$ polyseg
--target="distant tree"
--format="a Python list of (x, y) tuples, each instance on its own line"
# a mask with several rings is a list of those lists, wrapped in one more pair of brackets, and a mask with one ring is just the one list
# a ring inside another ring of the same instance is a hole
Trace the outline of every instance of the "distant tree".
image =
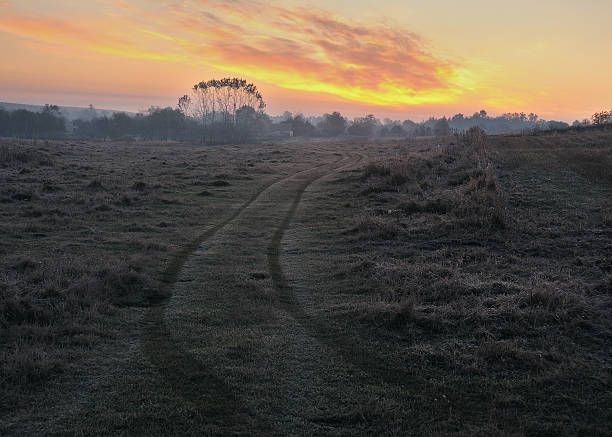
[(319, 124), (318, 127), (324, 136), (333, 137), (342, 135), (346, 132), (347, 120), (338, 112), (334, 112), (331, 114), (324, 114), (323, 119)]
[(0, 109), (0, 136), (9, 136), (12, 134), (11, 129), (11, 117), (9, 112), (1, 108)]
[(564, 122), (556, 121), (549, 121), (545, 124), (547, 128), (553, 130), (561, 130), (569, 128), (569, 124)]
[(410, 120), (404, 120), (401, 126), (405, 133), (409, 135), (413, 134), (414, 130), (416, 129), (417, 125), (416, 123)]
[(83, 119), (75, 120), (75, 132), (76, 136), (101, 139), (132, 139), (139, 138), (159, 140), (188, 139), (192, 131), (192, 127), (182, 112), (177, 109), (152, 107), (147, 112), (131, 116), (125, 113), (117, 112), (110, 117), (104, 116), (89, 120)]
[(237, 131), (239, 140), (250, 138), (254, 136), (257, 124), (256, 112), (253, 108), (248, 106), (244, 106), (238, 110), (236, 115), (237, 125)]
[(439, 137), (442, 136), (448, 136), (450, 133), (450, 127), (448, 122), (446, 118), (444, 116), (443, 118), (437, 121), (434, 126), (434, 134)]
[(371, 136), (374, 132), (377, 125), (377, 121), (374, 116), (375, 115), (370, 114), (365, 117), (359, 118), (355, 118), (352, 123), (348, 128), (348, 133), (352, 135), (359, 136)]
[(90, 121), (97, 117), (97, 112), (95, 108), (91, 103), (88, 107), (79, 111), (77, 117), (78, 120)]
[(394, 120), (387, 117), (383, 119), (383, 125), (388, 127), (390, 130), (393, 126), (397, 125), (401, 125), (401, 120)]
[(270, 122), (269, 117), (265, 114), (256, 110), (250, 106), (244, 106), (237, 111), (237, 142), (246, 142), (255, 139), (259, 135), (265, 133)]
[(432, 131), (431, 127), (424, 123), (417, 124), (412, 134), (414, 136), (432, 136)]
[(144, 136), (150, 136), (156, 139), (167, 140), (177, 139), (181, 136), (181, 132), (186, 128), (185, 116), (179, 109), (175, 109), (168, 107), (164, 108), (152, 107), (148, 110), (148, 116), (146, 117), (144, 122), (147, 126), (146, 132), (149, 134)]
[(60, 115), (59, 108), (55, 105), (46, 105), (41, 112), (34, 112), (26, 110), (18, 110), (6, 113), (2, 118), (3, 129), (4, 135), (31, 138), (54, 138), (63, 136), (65, 133), (65, 119)]
[(43, 136), (47, 137), (63, 135), (66, 129), (65, 120), (61, 115), (59, 107), (56, 105), (52, 105), (46, 104), (43, 109), (43, 112), (34, 117), (35, 136)]
[(136, 130), (132, 118), (126, 114), (122, 112), (118, 112), (113, 114), (110, 118), (108, 122), (108, 130), (107, 136), (113, 139), (120, 139), (125, 138), (129, 136), (134, 135)]
[[(219, 140), (233, 140), (237, 132), (237, 111), (247, 106), (263, 114), (265, 103), (260, 92), (255, 85), (242, 79), (234, 78), (225, 78), (220, 80), (213, 79), (206, 82), (202, 81), (193, 86), (190, 95), (185, 95), (178, 100), (178, 108), (185, 116), (199, 119), (201, 124), (202, 141), (215, 143)], [(230, 138), (217, 137), (217, 133), (222, 133)]]
[(50, 114), (59, 115), (60, 111), (58, 106), (56, 105), (45, 104), (42, 111), (44, 113)]
[(477, 119), (483, 119), (487, 118), (487, 111), (485, 111), (484, 109), (478, 112), (473, 114), (472, 118)]
[(402, 127), (398, 124), (395, 124), (390, 130), (390, 135), (396, 137), (406, 136), (406, 133)]
[(601, 125), (606, 124), (612, 122), (612, 109), (610, 112), (604, 111), (597, 112), (592, 115), (592, 121), (594, 125)]
[(291, 129), (295, 136), (304, 136), (308, 137), (316, 135), (316, 129), (314, 125), (301, 114), (297, 114), (296, 116), (289, 120), (291, 124)]

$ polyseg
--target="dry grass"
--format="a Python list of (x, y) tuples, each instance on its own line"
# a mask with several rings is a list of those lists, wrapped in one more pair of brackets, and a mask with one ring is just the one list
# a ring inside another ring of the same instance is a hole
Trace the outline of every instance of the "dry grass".
[[(471, 140), (441, 146), (437, 141), (357, 143), (201, 149), (178, 146), (50, 143), (42, 153), (53, 161), (52, 167), (14, 162), (1, 171), (1, 251), (12, 256), (1, 259), (2, 331), (3, 402), (21, 404), (23, 410), (2, 423), (1, 431), (47, 430), (59, 434), (190, 434), (195, 430), (216, 435), (607, 435), (610, 429), (612, 320), (610, 316), (612, 279), (609, 166), (611, 137), (589, 132), (577, 136), (499, 136), (475, 147)], [(307, 174), (274, 185), (183, 263), (177, 265), (173, 297), (157, 318), (136, 323), (143, 307), (159, 298), (160, 273), (180, 249), (271, 180), (355, 152), (370, 154), (372, 160), (305, 185)], [(101, 360), (100, 344), (110, 344), (109, 362), (88, 370), (93, 376), (75, 382), (79, 408), (74, 408), (71, 393), (56, 403), (54, 395), (65, 390), (65, 383), (46, 397), (59, 405), (41, 413), (40, 387), (85, 366), (80, 358), (88, 353), (92, 364)], [(313, 147), (327, 148), (327, 158), (315, 158)], [(130, 326), (136, 334), (121, 342)]]
[(401, 230), (391, 221), (379, 216), (371, 215), (363, 215), (357, 223), (357, 230), (362, 234), (363, 238), (370, 239), (391, 239), (396, 237)]
[[(503, 190), (499, 183), (494, 165), (491, 159), (484, 134), (476, 130), (467, 132), (458, 145), (434, 148), (426, 153), (420, 152), (413, 152), (389, 163), (371, 163), (365, 169), (362, 178), (368, 187), (362, 191), (362, 195), (370, 195), (382, 206), (376, 209), (380, 215), (363, 219), (358, 224), (359, 231), (376, 236), (376, 227), (380, 229), (379, 234), (389, 238), (401, 234), (401, 228), (408, 229), (408, 224), (406, 219), (418, 213), (431, 214), (441, 217), (446, 226), (504, 229), (508, 224), (508, 219)], [(387, 206), (388, 200), (399, 195), (406, 200), (391, 208)]]
[[(202, 231), (206, 224), (223, 216), (271, 176), (272, 148), (206, 149), (181, 145), (18, 141), (4, 140), (0, 147), (0, 254), (0, 359), (3, 408), (20, 400), (24, 393), (34, 393), (51, 379), (78, 364), (81, 357), (96, 350), (101, 344), (115, 341), (140, 317), (141, 309), (167, 296), (160, 285), (165, 266), (180, 249)], [(284, 164), (281, 173), (300, 165), (300, 161)], [(202, 194), (202, 185), (207, 186), (207, 197)]]
[[(351, 345), (384, 369), (373, 372), (385, 381), (406, 380), (405, 391), (419, 394), (418, 400), (398, 393), (381, 395), (388, 410), (411, 404), (403, 413), (368, 418), (377, 433), (391, 427), (403, 433), (454, 435), (606, 435), (612, 420), (607, 407), (612, 401), (610, 382), (612, 331), (611, 305), (610, 188), (612, 134), (587, 134), (570, 136), (492, 137), (475, 147), (469, 140), (460, 139), (456, 146), (414, 144), (390, 145), (354, 179), (344, 178), (344, 185), (329, 184), (326, 203), (317, 204), (313, 196), (300, 224), (304, 230), (293, 237), (304, 245), (299, 254), (323, 254), (322, 259), (292, 260), (308, 264), (307, 275), (321, 275), (304, 293), (319, 310), (318, 320), (325, 321), (328, 336), (335, 335), (339, 351)], [(353, 208), (348, 210), (333, 206), (340, 199)]]
[[(27, 171), (27, 166), (53, 165), (53, 161), (49, 158), (48, 154), (43, 152), (49, 150), (44, 147), (40, 148), (36, 147), (36, 142), (26, 145), (12, 143), (6, 144), (0, 144), (0, 167), (6, 167), (18, 165), (24, 165), (26, 166), (25, 170)], [(44, 143), (48, 145), (48, 141)]]

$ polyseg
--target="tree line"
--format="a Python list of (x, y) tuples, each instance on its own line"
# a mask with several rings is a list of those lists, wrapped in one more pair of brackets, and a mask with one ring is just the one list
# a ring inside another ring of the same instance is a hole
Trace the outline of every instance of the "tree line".
[[(523, 131), (557, 129), (566, 129), (570, 126), (564, 122), (543, 120), (535, 113), (507, 113), (493, 118), (484, 110), (466, 116), (460, 113), (450, 117), (434, 118), (423, 121), (380, 119), (371, 114), (350, 119), (337, 112), (327, 113), (320, 117), (308, 117), (287, 112), (281, 117), (271, 117), (264, 112), (266, 105), (261, 94), (255, 85), (239, 78), (222, 78), (196, 83), (188, 93), (179, 98), (175, 108), (152, 107), (147, 112), (134, 115), (119, 112), (112, 115), (97, 116), (95, 109), (91, 106), (80, 113), (80, 118), (68, 124), (70, 135), (82, 138), (120, 140), (170, 140), (195, 142), (203, 144), (241, 143), (292, 136), (303, 137), (334, 137), (349, 136), (372, 137), (442, 136), (463, 132), (476, 125), (489, 134)], [(55, 138), (64, 136), (67, 131), (67, 122), (61, 115), (57, 106), (47, 104), (41, 112), (18, 110), (11, 112), (0, 109), (0, 136), (12, 136), (34, 138)], [(589, 119), (574, 122), (573, 126), (601, 125), (612, 123), (612, 110), (597, 112)]]
[(66, 128), (66, 123), (64, 118), (60, 115), (58, 106), (52, 105), (46, 105), (41, 112), (34, 112), (22, 109), (11, 111), (6, 111), (0, 107), (0, 136), (7, 137), (38, 138), (56, 138), (61, 137), (65, 134)]
[(120, 140), (132, 140), (136, 139), (151, 140), (189, 140), (196, 135), (197, 126), (189, 120), (177, 109), (152, 107), (145, 114), (139, 113), (134, 116), (130, 116), (124, 113), (116, 113), (111, 116), (95, 117), (89, 120), (80, 119), (75, 121), (73, 135), (82, 138)]
[(489, 117), (486, 111), (482, 110), (470, 116), (459, 114), (449, 117), (437, 118), (433, 117), (421, 122), (415, 122), (411, 120), (394, 120), (388, 119), (380, 120), (371, 115), (349, 119), (336, 112), (319, 117), (306, 118), (302, 115), (293, 115), (285, 112), (286, 121), (281, 122), (291, 127), (294, 133), (299, 136), (334, 136), (343, 135), (366, 136), (394, 137), (415, 136), (446, 136), (451, 134), (464, 132), (474, 126), (478, 126), (489, 134), (494, 134), (519, 131), (532, 130), (563, 129), (570, 127), (566, 122), (541, 120), (537, 114), (513, 113), (507, 113), (497, 117)]

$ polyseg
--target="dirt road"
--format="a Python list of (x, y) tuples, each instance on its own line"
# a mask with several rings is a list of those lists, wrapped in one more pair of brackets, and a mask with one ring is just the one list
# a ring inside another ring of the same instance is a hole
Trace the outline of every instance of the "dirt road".
[(366, 157), (358, 153), (345, 153), (333, 162), (304, 171), (276, 182), (261, 190), (227, 219), (206, 231), (193, 254), (184, 253), (168, 272), (172, 285), (172, 299), (150, 311), (144, 333), (144, 351), (160, 375), (160, 382), (176, 393), (197, 410), (209, 432), (222, 434), (243, 433), (309, 433), (313, 420), (338, 408), (338, 404), (323, 393), (342, 381), (347, 372), (346, 365), (333, 359), (303, 323), (303, 310), (290, 292), (283, 274), (281, 244), (285, 230), (289, 227), (305, 190), (322, 177), (356, 167)]

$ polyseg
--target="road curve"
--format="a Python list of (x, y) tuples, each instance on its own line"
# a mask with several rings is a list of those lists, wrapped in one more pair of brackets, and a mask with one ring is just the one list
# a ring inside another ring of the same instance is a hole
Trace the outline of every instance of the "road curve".
[[(225, 429), (240, 428), (240, 422), (250, 421), (250, 426), (262, 431), (271, 429), (269, 424), (247, 411), (234, 389), (223, 377), (223, 372), (204, 362), (186, 346), (186, 342), (182, 341), (168, 325), (166, 318), (167, 307), (171, 299), (151, 308), (146, 315), (143, 327), (143, 348), (146, 356), (156, 368), (161, 380), (188, 402), (191, 402), (207, 422)], [(202, 245), (230, 226), (247, 213), (250, 208), (262, 202), (260, 198), (279, 192), (286, 192), (292, 199), (285, 220), (290, 220), (306, 187), (316, 179), (346, 166), (354, 164), (355, 160), (352, 156), (341, 155), (337, 160), (298, 172), (290, 176), (273, 181), (260, 189), (232, 213), (229, 217), (210, 228), (180, 252), (169, 264), (164, 274), (166, 290), (173, 292), (183, 272), (186, 262), (203, 251)], [(285, 202), (275, 207), (274, 211), (287, 206)], [(274, 238), (283, 237), (275, 234)], [(253, 416), (258, 423), (253, 423)]]

